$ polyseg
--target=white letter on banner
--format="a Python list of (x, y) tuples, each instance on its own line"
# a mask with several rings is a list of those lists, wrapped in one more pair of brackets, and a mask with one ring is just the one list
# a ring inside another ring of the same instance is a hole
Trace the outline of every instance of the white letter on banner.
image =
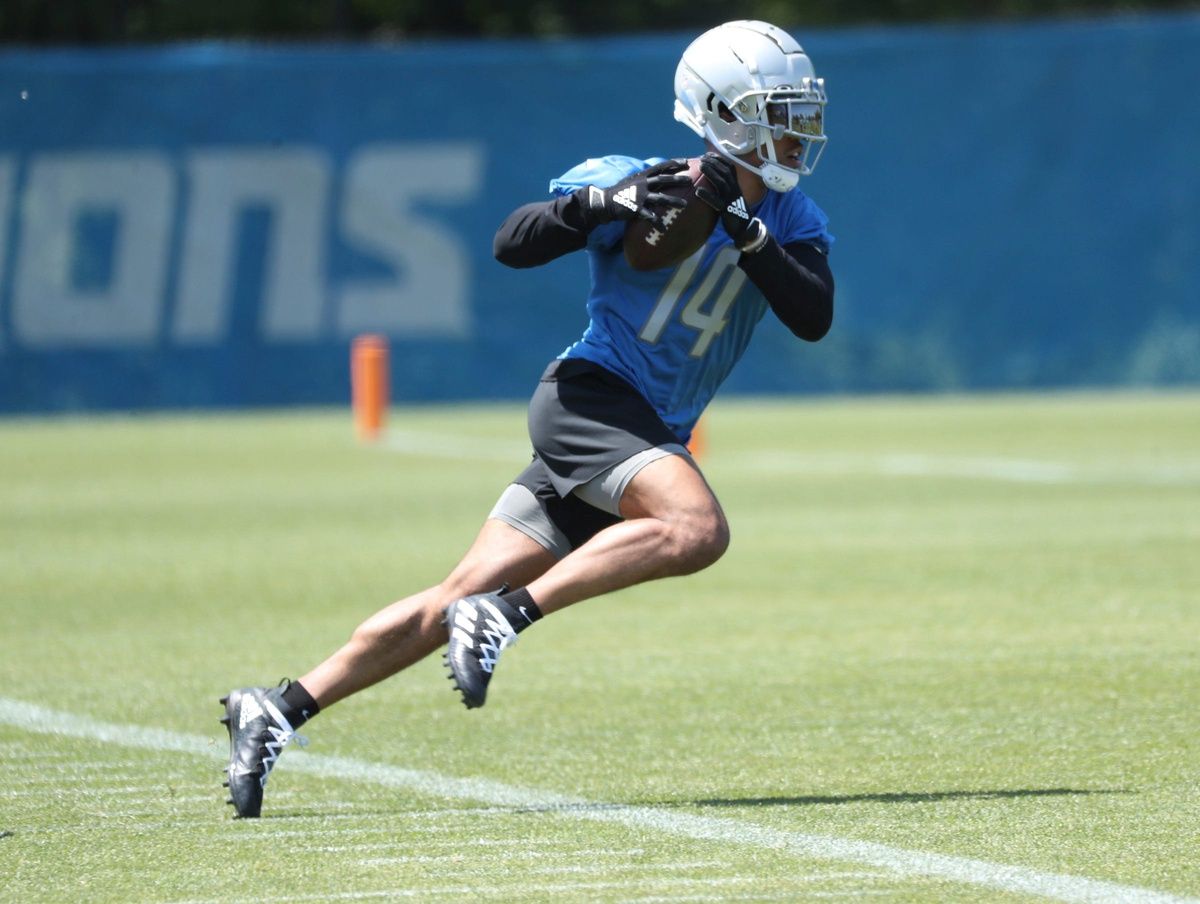
[(319, 337), (324, 299), (326, 241), (324, 214), (331, 169), (323, 152), (285, 147), (279, 150), (213, 151), (191, 154), (187, 165), (191, 194), (184, 238), (178, 300), (172, 330), (173, 339), (182, 343), (218, 343), (224, 340), (228, 325), (239, 214), (248, 207), (264, 206), (272, 213), (259, 321), (263, 337), (279, 341), (308, 341)]
[[(154, 152), (48, 154), (32, 160), (21, 206), (20, 240), (12, 304), (13, 336), (30, 347), (144, 345), (155, 343), (162, 309), (175, 184), (172, 170), (164, 156)], [(110, 280), (104, 289), (78, 290), (72, 283), (72, 267), (79, 249), (74, 246), (80, 215), (98, 211), (112, 212), (116, 216)]]
[(370, 331), (399, 336), (463, 338), (471, 334), (471, 326), (467, 295), (470, 282), (470, 257), (461, 238), (441, 224), (414, 212), (415, 201), (426, 200), (435, 204), (460, 204), (475, 199), (482, 185), (483, 149), (476, 143), (420, 144), (416, 145), (374, 145), (358, 153), (349, 164), (339, 217), (341, 235), (356, 248), (384, 259), (394, 272), (392, 280), (359, 281), (343, 288), (338, 295), (337, 329), (342, 337)]
[[(0, 291), (4, 283), (8, 243), (8, 236), (7, 229), (9, 218), (9, 211), (12, 194), (12, 180), (14, 167), (12, 159), (7, 157), (0, 157)], [(2, 332), (0, 334), (0, 349), (4, 345)], [(0, 324), (3, 324), (2, 310), (0, 308)]]

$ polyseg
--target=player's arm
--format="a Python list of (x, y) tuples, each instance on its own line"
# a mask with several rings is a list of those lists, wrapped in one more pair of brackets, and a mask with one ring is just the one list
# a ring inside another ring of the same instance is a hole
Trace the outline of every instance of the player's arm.
[(691, 183), (687, 175), (675, 175), (687, 166), (687, 161), (669, 160), (632, 175), (608, 188), (586, 186), (567, 195), (545, 202), (536, 202), (522, 206), (508, 216), (497, 231), (493, 244), (494, 257), (501, 263), (516, 268), (537, 266), (585, 246), (590, 232), (598, 226), (618, 220), (644, 219), (658, 222), (658, 208), (686, 206), (686, 201), (663, 193), (663, 189)]
[(716, 153), (709, 152), (701, 159), (700, 169), (707, 180), (697, 185), (696, 194), (704, 202), (718, 211), (725, 229), (741, 253), (738, 264), (764, 296), (778, 318), (799, 338), (814, 342), (825, 336), (832, 325), (834, 281), (826, 256), (820, 249), (808, 243), (790, 243), (784, 248), (769, 233), (761, 220), (749, 215), (733, 165)]
[(825, 252), (810, 244), (796, 242), (783, 247), (770, 235), (758, 251), (741, 255), (738, 264), (764, 296), (778, 318), (799, 338), (812, 342), (818, 341), (828, 333), (833, 320), (834, 280)]
[(496, 260), (510, 267), (523, 268), (538, 266), (572, 251), (579, 250), (586, 245), (588, 235), (593, 227), (588, 222), (581, 193), (578, 191), (549, 201), (526, 204), (509, 215), (500, 226), (494, 238), (493, 251)]

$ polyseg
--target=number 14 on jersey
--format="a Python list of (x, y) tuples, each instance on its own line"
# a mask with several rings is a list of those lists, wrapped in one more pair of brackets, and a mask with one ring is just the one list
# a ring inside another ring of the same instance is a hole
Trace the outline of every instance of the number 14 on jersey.
[[(710, 268), (679, 316), (681, 323), (699, 332), (689, 354), (693, 357), (702, 357), (707, 351), (712, 341), (728, 324), (727, 313), (747, 277), (736, 265), (741, 252), (731, 246), (726, 246), (717, 253)], [(680, 298), (692, 283), (706, 249), (702, 248), (681, 263), (663, 291), (638, 335), (641, 340), (652, 344), (658, 342), (671, 319)]]

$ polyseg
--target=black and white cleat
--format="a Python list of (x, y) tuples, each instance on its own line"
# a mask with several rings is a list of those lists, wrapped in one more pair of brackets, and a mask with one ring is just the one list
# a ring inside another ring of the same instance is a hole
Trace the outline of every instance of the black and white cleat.
[(233, 690), (219, 701), (225, 706), (226, 714), (219, 721), (227, 727), (230, 740), (230, 756), (223, 785), (229, 789), (229, 802), (239, 818), (254, 818), (260, 816), (264, 789), (268, 778), (284, 747), (294, 739), (303, 746), (307, 742), (296, 733), (281, 711), (280, 697), (286, 682), (278, 688), (250, 687)]
[(456, 690), (460, 692), (464, 705), (468, 708), (478, 708), (484, 704), (489, 683), (501, 652), (516, 641), (517, 633), (495, 604), (499, 594), (488, 593), (470, 596), (454, 601), (446, 610), (445, 623), (449, 633), (449, 647), (444, 657)]

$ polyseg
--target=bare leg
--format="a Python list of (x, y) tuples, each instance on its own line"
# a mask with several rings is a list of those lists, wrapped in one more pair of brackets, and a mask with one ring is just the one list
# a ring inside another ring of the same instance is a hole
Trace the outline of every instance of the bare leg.
[(673, 455), (651, 462), (634, 477), (621, 498), (621, 513), (627, 520), (605, 529), (526, 586), (543, 613), (552, 612), (579, 601), (653, 579), (691, 573), (714, 563), (728, 546), (728, 524), (713, 493), (692, 461)]
[(544, 547), (506, 523), (488, 519), (465, 557), (442, 583), (394, 603), (362, 622), (346, 645), (298, 680), (323, 709), (346, 697), (399, 672), (433, 652), (446, 642), (446, 630), (441, 624), (443, 610), (454, 600), (471, 594), (492, 590), (505, 583), (518, 588), (540, 576), (558, 560)]

